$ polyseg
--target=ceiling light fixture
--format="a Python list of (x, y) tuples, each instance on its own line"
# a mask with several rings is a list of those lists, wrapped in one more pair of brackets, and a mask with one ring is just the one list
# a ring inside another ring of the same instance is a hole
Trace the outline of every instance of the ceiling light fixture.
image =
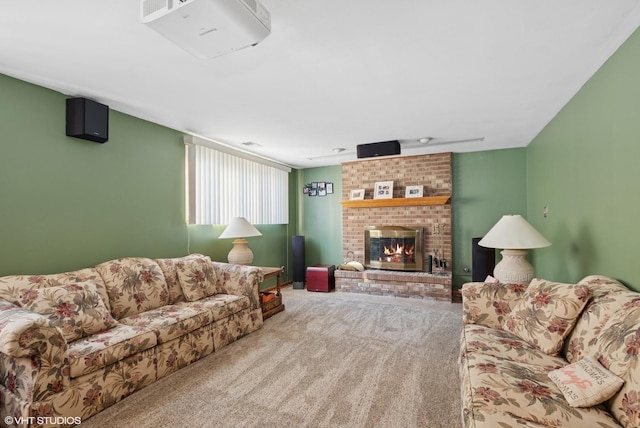
[(345, 148), (334, 148), (333, 151), (335, 153), (340, 153), (346, 150)]
[(418, 138), (418, 142), (422, 144), (427, 144), (433, 140), (433, 137), (424, 137), (419, 139)]

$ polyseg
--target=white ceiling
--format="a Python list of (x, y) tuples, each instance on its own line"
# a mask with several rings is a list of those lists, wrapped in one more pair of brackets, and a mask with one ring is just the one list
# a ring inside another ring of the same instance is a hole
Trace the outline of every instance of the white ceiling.
[[(356, 144), (401, 139), (403, 155), (449, 151), (460, 152), (526, 146), (640, 24), (640, 1), (629, 0), (260, 0), (272, 15), (272, 33), (257, 46), (209, 60), (198, 60), (139, 22), (140, 6), (139, 0), (0, 0), (0, 72), (70, 95), (92, 98), (121, 112), (246, 150), (242, 143), (255, 142), (261, 145), (247, 150), (295, 167), (325, 166), (356, 159)], [(421, 137), (435, 138), (427, 145), (416, 142)], [(485, 139), (438, 145), (442, 142), (484, 138)], [(337, 156), (333, 148), (347, 149)]]

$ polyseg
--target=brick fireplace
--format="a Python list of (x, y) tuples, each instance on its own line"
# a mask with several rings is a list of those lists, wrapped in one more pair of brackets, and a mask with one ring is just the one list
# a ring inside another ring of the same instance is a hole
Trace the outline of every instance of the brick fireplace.
[[(336, 291), (344, 291), (447, 300), (451, 300), (451, 273), (452, 269), (451, 204), (430, 203), (431, 197), (452, 195), (451, 153), (440, 154), (366, 159), (342, 164), (342, 199), (343, 257), (345, 261), (355, 260), (365, 264), (365, 228), (372, 226), (397, 226), (423, 229), (423, 268), (421, 272), (398, 272), (379, 269), (362, 272), (336, 271)], [(381, 181), (394, 181), (393, 199), (389, 205), (369, 204), (373, 198), (374, 183)], [(404, 199), (406, 186), (424, 185), (424, 199)], [(351, 190), (365, 188), (365, 200), (356, 205), (347, 203)], [(446, 266), (433, 265), (432, 273), (427, 273), (429, 256), (435, 257), (446, 262)]]

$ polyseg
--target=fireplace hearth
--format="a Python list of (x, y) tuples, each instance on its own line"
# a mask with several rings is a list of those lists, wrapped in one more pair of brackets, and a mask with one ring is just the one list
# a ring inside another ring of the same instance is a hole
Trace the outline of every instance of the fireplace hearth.
[(423, 233), (423, 228), (410, 228), (399, 226), (372, 226), (365, 229), (365, 267), (373, 269), (395, 270), (406, 271), (423, 271), (423, 255), (422, 251)]

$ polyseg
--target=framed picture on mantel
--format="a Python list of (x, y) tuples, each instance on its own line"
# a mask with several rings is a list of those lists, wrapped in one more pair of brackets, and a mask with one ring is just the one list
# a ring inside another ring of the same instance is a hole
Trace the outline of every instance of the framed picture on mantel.
[(374, 191), (374, 199), (388, 199), (393, 198), (393, 181), (385, 181), (383, 182), (375, 182)]
[(365, 189), (354, 189), (350, 191), (350, 200), (363, 200), (364, 198), (365, 193)]
[(419, 197), (423, 197), (423, 187), (425, 186), (419, 185), (415, 186), (406, 186), (405, 197), (408, 198)]

